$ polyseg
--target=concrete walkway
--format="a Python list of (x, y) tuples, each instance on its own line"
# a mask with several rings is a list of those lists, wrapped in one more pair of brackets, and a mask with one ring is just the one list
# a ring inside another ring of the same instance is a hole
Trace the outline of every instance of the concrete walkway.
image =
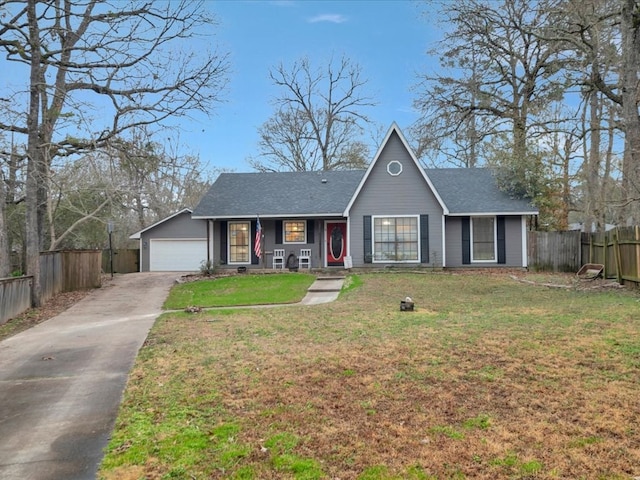
[(344, 281), (344, 277), (338, 276), (328, 276), (324, 277), (318, 277), (308, 290), (306, 295), (299, 304), (304, 305), (313, 305), (332, 302), (332, 301), (336, 300), (342, 288)]
[[(0, 480), (94, 480), (110, 436), (129, 373), (137, 354), (157, 316), (161, 313), (161, 306), (179, 273), (141, 273), (116, 276), (112, 284), (96, 290), (63, 313), (28, 330), (0, 342)], [(315, 305), (336, 300), (344, 281), (342, 277), (320, 277), (312, 284), (303, 300), (295, 305)]]

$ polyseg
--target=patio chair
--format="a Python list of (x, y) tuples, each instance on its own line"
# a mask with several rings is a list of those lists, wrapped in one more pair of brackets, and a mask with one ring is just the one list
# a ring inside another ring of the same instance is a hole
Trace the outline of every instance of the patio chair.
[(299, 268), (305, 268), (310, 269), (311, 267), (311, 249), (301, 249), (298, 261)]
[(273, 254), (273, 269), (284, 269), (284, 258), (285, 250), (283, 249), (274, 249)]

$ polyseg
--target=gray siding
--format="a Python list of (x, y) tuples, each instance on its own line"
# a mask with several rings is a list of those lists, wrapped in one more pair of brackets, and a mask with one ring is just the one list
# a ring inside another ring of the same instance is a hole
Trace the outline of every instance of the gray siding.
[(506, 265), (509, 266), (520, 267), (523, 265), (522, 250), (522, 229), (521, 216), (507, 216), (505, 219), (506, 253)]
[[(371, 266), (380, 267), (380, 263), (364, 264), (363, 225), (363, 215), (429, 215), (429, 265), (433, 265), (434, 259), (437, 267), (442, 265), (442, 217), (443, 211), (418, 168), (398, 136), (394, 131), (383, 149), (350, 211), (349, 220), (350, 251), (354, 266)], [(399, 176), (390, 176), (387, 171), (387, 164), (393, 160), (400, 161), (404, 168)]]
[[(276, 219), (265, 219), (261, 218), (260, 221), (263, 232), (263, 244), (262, 248), (263, 254), (259, 265), (246, 265), (247, 269), (272, 268), (273, 252), (274, 248), (281, 248), (285, 249), (285, 262), (289, 255), (293, 253), (297, 257), (300, 253), (300, 249), (306, 248), (311, 249), (311, 268), (320, 268), (323, 264), (322, 256), (323, 252), (323, 237), (324, 219), (299, 219), (283, 218), (283, 220), (303, 220), (314, 223), (313, 243), (293, 244), (275, 243), (276, 237)], [(221, 247), (220, 242), (221, 221), (215, 221), (214, 226), (212, 239), (213, 243), (213, 261), (219, 265), (221, 257), (220, 252)], [(252, 221), (255, 219), (241, 219), (235, 220), (231, 219), (226, 222), (241, 221)], [(237, 268), (237, 265), (221, 265), (222, 268)], [(253, 237), (251, 246), (253, 249)]]
[(141, 234), (141, 243), (140, 266), (140, 271), (149, 271), (150, 263), (150, 256), (149, 241), (152, 239), (178, 239), (182, 238), (195, 239), (207, 239), (206, 220), (192, 220), (190, 212), (184, 212), (169, 219), (146, 231)]
[(493, 266), (508, 267), (520, 267), (523, 265), (522, 252), (522, 241), (521, 216), (505, 216), (505, 236), (506, 264), (462, 264), (462, 226), (461, 217), (446, 217), (446, 237), (447, 241), (446, 250), (446, 267), (489, 267)]
[(446, 217), (445, 222), (446, 248), (446, 267), (458, 267), (462, 266), (462, 226), (461, 217)]

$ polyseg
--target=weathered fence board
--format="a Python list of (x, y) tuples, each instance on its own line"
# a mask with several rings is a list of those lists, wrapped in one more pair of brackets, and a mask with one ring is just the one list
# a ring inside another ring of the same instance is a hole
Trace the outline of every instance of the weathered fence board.
[(63, 292), (68, 292), (73, 291), (100, 287), (101, 283), (101, 251), (97, 250), (87, 250), (85, 251), (66, 251), (60, 252), (63, 257)]
[(529, 242), (528, 259), (530, 268), (534, 270), (548, 270), (560, 272), (577, 272), (581, 265), (590, 263), (604, 265), (603, 277), (608, 278), (614, 278), (621, 283), (640, 284), (640, 226), (633, 227), (619, 227), (606, 232), (587, 233), (575, 232), (529, 232), (528, 238)]
[[(40, 257), (40, 280), (41, 294), (40, 301), (44, 303), (58, 293), (101, 287), (101, 250), (88, 250), (86, 251), (69, 251), (41, 252)], [(28, 309), (31, 305), (32, 289), (32, 276), (24, 276), (8, 279), (1, 279), (7, 283), (6, 292), (0, 295), (0, 324), (5, 322)]]
[(31, 305), (31, 293), (32, 277), (21, 276), (23, 277), (5, 278), (0, 278), (0, 326), (12, 318), (27, 310)]
[(60, 252), (42, 252), (40, 255), (40, 280), (41, 302), (45, 302), (57, 294), (63, 291), (63, 277), (62, 264), (63, 258)]
[(580, 248), (580, 232), (573, 231), (553, 232), (542, 232), (530, 231), (528, 238), (528, 265), (533, 270), (544, 270), (558, 272), (575, 272), (581, 267)]
[[(115, 249), (113, 252), (113, 273), (117, 273), (121, 274), (139, 272), (139, 249)], [(109, 250), (103, 250), (102, 257), (102, 271), (105, 273), (111, 273), (111, 267), (110, 254)]]

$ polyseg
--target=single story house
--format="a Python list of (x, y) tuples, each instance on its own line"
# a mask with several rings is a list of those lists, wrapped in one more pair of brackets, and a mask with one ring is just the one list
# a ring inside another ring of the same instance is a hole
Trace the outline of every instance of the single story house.
[(426, 169), (421, 166), (395, 122), (390, 129), (367, 170), (258, 173), (222, 173), (190, 214), (185, 210), (136, 234), (141, 242), (141, 270), (194, 270), (196, 259), (210, 260), (225, 268), (274, 268), (295, 266), (301, 257), (309, 257), (305, 264), (313, 268), (346, 267), (422, 266), (435, 267), (527, 267), (527, 219), (539, 212), (525, 200), (511, 198), (499, 190), (491, 169)]

